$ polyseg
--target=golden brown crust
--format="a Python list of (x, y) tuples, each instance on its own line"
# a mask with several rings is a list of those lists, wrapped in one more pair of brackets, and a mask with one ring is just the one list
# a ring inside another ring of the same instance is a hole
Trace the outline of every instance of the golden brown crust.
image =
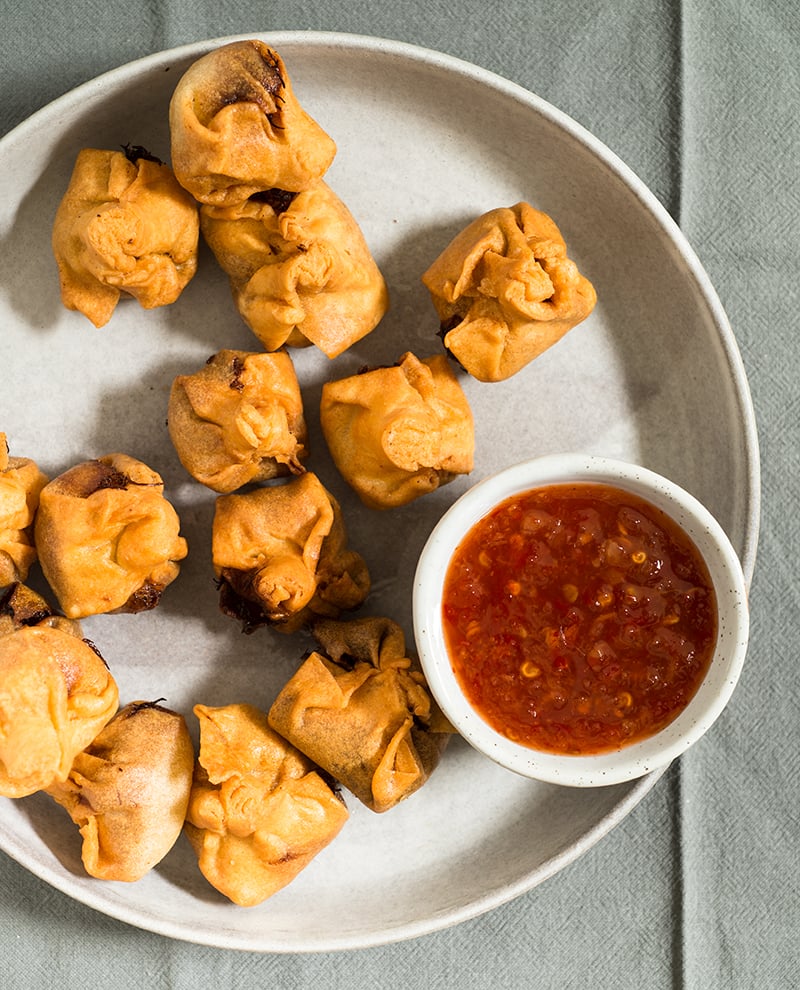
[(115, 611), (142, 611), (156, 606), (164, 589), (179, 575), (179, 562), (187, 555), (187, 543), (179, 534), (180, 522), (176, 512), (164, 496), (162, 478), (144, 463), (127, 455), (116, 453), (79, 464), (54, 479), (42, 490), (34, 531), (41, 567), (65, 614), (71, 619)]
[(80, 622), (55, 613), (45, 598), (24, 584), (18, 582), (9, 586), (0, 598), (0, 636), (25, 627), (36, 626), (45, 626), (59, 629), (82, 640), (83, 634)]
[(235, 303), (242, 318), (269, 352), (284, 346), (315, 345), (332, 359), (376, 328), (388, 308), (388, 291), (383, 277), (370, 252), (360, 228), (345, 204), (323, 181), (293, 197), (270, 196), (231, 207), (202, 207), (201, 229), (218, 262), (229, 277)]
[(194, 710), (200, 723), (200, 751), (185, 828), (186, 833), (198, 857), (199, 869), (214, 887), (235, 903), (245, 907), (259, 904), (292, 881), (337, 835), (349, 816), (345, 804), (320, 775), (314, 765), (268, 726), (265, 714), (249, 704), (213, 708), (198, 704)]
[(17, 798), (38, 791), (66, 778), (77, 754), (86, 747), (117, 711), (118, 688), (103, 660), (91, 645), (64, 630), (45, 625), (23, 626), (0, 637), (0, 795)]
[(313, 473), (309, 472), (291, 481), (241, 494), (221, 496), (217, 499), (212, 535), (212, 560), (221, 589), (222, 610), (243, 621), (246, 631), (266, 622), (280, 632), (294, 632), (315, 616), (338, 616), (342, 610), (356, 608), (366, 598), (370, 585), (366, 564), (360, 555), (347, 547), (347, 535), (338, 503)]
[(183, 716), (153, 703), (137, 701), (126, 705), (75, 758), (66, 781), (48, 787), (48, 793), (65, 808), (79, 829), (82, 839), (82, 861), (88, 874), (99, 879), (133, 882), (144, 876), (168, 853), (181, 833), (188, 806), (194, 767), (194, 748)]
[(178, 376), (173, 382), (168, 407), (168, 422), (170, 437), (184, 467), (199, 482), (220, 493), (231, 493), (246, 484), (303, 472), (302, 462), (307, 456), (307, 431), (299, 385), (291, 358), (284, 352), (256, 354), (238, 350), (222, 350), (216, 354), (196, 373)]
[(33, 537), (33, 526), (41, 491), (48, 479), (32, 459), (21, 457), (10, 457), (5, 434), (0, 432), (0, 588), (26, 579), (30, 568), (38, 556)]
[(199, 224), (197, 204), (178, 183), (168, 165), (143, 157), (132, 162), (123, 152), (85, 148), (78, 154), (68, 188), (56, 213), (52, 235), (52, 246), (59, 272), (62, 302), (68, 309), (81, 311), (98, 328), (108, 323), (122, 294), (133, 296), (146, 310), (175, 302), (196, 271)]
[(453, 731), (431, 697), (419, 666), (407, 653), (402, 629), (389, 619), (367, 618), (344, 621), (321, 621), (312, 629), (321, 651), (311, 653), (281, 691), (269, 711), (269, 724), (376, 813), (387, 811), (416, 791), (429, 779)]
[(385, 509), (405, 504), (471, 471), (474, 465), (474, 425), (469, 403), (445, 355), (437, 355), (421, 361), (407, 352), (395, 366), (372, 370), (323, 385), (320, 412), (321, 425), (329, 449), (338, 470), (367, 506), (376, 509)]
[(175, 89), (170, 104), (171, 158), (177, 179), (199, 202), (220, 205), (240, 204), (254, 194), (275, 187), (295, 191), (309, 188), (327, 171), (336, 153), (335, 143), (299, 104), (281, 56), (261, 41), (251, 40), (228, 43), (195, 61), (184, 74)]
[(590, 314), (597, 300), (594, 288), (568, 257), (562, 235), (551, 218), (522, 201), (511, 208), (498, 208), (480, 216), (459, 233), (423, 275), (423, 282), (429, 291), (440, 320), (445, 347), (471, 375), (483, 382), (496, 382), (512, 376)]

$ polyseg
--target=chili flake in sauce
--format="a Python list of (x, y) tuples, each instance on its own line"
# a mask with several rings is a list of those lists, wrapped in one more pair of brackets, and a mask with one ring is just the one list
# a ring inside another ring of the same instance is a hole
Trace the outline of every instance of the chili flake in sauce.
[(706, 565), (690, 538), (675, 522), (649, 502), (609, 485), (583, 483), (547, 486), (508, 498), (472, 527), (455, 552), (446, 575), (443, 602), (444, 631), (454, 671), (473, 708), (498, 731), (517, 742), (541, 750), (578, 755), (609, 751), (648, 737), (672, 721), (692, 699), (711, 662), (717, 634), (716, 600)]

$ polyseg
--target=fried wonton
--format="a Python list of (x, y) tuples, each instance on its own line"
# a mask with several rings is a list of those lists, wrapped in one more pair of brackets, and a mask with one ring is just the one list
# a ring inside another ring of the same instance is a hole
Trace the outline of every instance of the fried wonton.
[(374, 369), (323, 385), (320, 412), (321, 426), (332, 457), (341, 474), (366, 505), (375, 509), (385, 509), (407, 503), (472, 470), (474, 462), (474, 429), (472, 413), (466, 397), (444, 354), (421, 360), (407, 352), (395, 366)]
[(510, 208), (499, 208), (482, 215), (460, 232), (422, 276), (439, 316), (444, 346), (471, 376), (487, 383), (509, 378), (551, 346), (590, 314), (596, 302), (595, 289), (567, 256), (565, 241), (553, 220), (523, 201)]
[(250, 705), (240, 704), (213, 709), (199, 704), (194, 709), (200, 724), (200, 751), (186, 822), (185, 831), (196, 853), (201, 872), (215, 888), (239, 906), (256, 906), (288, 884), (337, 836), (348, 817), (346, 805), (309, 760), (268, 727), (265, 714)]
[(88, 874), (100, 879), (130, 882), (140, 879), (165, 857), (181, 834), (188, 806), (194, 770), (194, 750), (184, 717), (155, 703), (138, 701), (125, 705), (75, 759), (66, 780), (48, 788), (48, 793), (65, 808), (80, 831), (82, 839), (82, 861)]
[(138, 612), (156, 607), (165, 588), (179, 575), (179, 561), (187, 555), (187, 543), (179, 534), (180, 522), (176, 511), (163, 494), (163, 483), (159, 474), (137, 459), (116, 452), (75, 466), (48, 483), (42, 491), (35, 526), (35, 536), (41, 567), (65, 614), (72, 619), (109, 612)]
[(201, 212), (201, 232), (229, 278), (234, 300), (241, 317), (269, 352), (283, 346), (315, 345), (332, 359), (375, 328), (389, 307), (386, 283), (368, 248), (361, 229), (344, 203), (323, 181), (295, 195), (276, 188), (234, 207), (202, 207)]
[(33, 538), (33, 525), (41, 491), (48, 479), (32, 459), (21, 457), (10, 457), (5, 433), (0, 433), (0, 588), (26, 579), (30, 568), (36, 559), (37, 554)]
[(122, 294), (134, 297), (146, 310), (174, 303), (196, 272), (199, 224), (197, 203), (177, 182), (170, 168), (137, 147), (125, 152), (84, 148), (78, 155), (69, 185), (56, 214), (52, 235), (52, 246), (59, 272), (62, 302), (68, 309), (81, 311), (97, 328), (105, 325), (110, 319)]
[(453, 730), (430, 695), (422, 672), (406, 650), (403, 632), (395, 622), (382, 618), (363, 618), (346, 621), (319, 621), (312, 629), (321, 651), (311, 653), (281, 691), (269, 711), (269, 724), (375, 812), (385, 812), (420, 788), (434, 770)]
[(17, 582), (8, 587), (0, 599), (0, 635), (4, 635), (25, 627), (39, 626), (57, 628), (80, 639), (83, 635), (81, 624), (77, 619), (69, 619), (54, 612), (47, 600), (40, 594), (24, 584)]
[(66, 779), (75, 758), (95, 737), (118, 709), (118, 688), (102, 658), (91, 644), (68, 631), (45, 624), (25, 625), (0, 637), (0, 795), (15, 798), (30, 794)]
[(294, 632), (316, 616), (337, 617), (342, 610), (354, 609), (364, 601), (371, 585), (364, 558), (347, 546), (347, 534), (338, 502), (313, 473), (308, 472), (290, 481), (241, 494), (224, 495), (217, 498), (212, 534), (212, 560), (220, 588), (220, 605), (224, 613), (240, 620), (247, 632), (267, 623), (280, 632)]
[(195, 61), (179, 80), (170, 103), (171, 158), (178, 180), (199, 202), (220, 205), (240, 203), (256, 193), (276, 187), (295, 191), (308, 188), (321, 178), (335, 157), (336, 144), (299, 104), (281, 56), (259, 40), (229, 42)]
[(248, 483), (268, 480), (282, 475), (303, 473), (302, 461), (307, 457), (307, 432), (300, 389), (291, 359), (285, 352), (255, 354), (236, 350), (222, 350), (216, 354), (196, 373), (178, 376), (173, 382), (168, 407), (168, 427), (173, 444), (184, 467), (198, 481), (217, 492), (230, 493)]

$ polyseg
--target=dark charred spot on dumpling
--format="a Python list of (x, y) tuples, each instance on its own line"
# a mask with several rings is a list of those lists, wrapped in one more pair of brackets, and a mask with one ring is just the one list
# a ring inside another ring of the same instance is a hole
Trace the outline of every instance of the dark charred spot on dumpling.
[(419, 713), (415, 711), (412, 712), (412, 731), (425, 732), (430, 731), (430, 718), (422, 718)]
[(276, 101), (279, 105), (278, 109), (272, 112), (266, 114), (267, 119), (274, 130), (284, 130), (281, 117), (282, 109), (283, 99), (280, 97), (276, 97)]
[[(52, 612), (46, 608), (38, 612), (34, 612), (25, 617), (22, 621), (23, 625), (35, 626), (43, 622), (52, 616)], [(14, 617), (19, 621), (19, 617)]]
[(144, 160), (149, 161), (161, 166), (164, 162), (144, 147), (140, 145), (125, 144), (121, 146), (126, 158), (134, 165), (139, 160)]
[(52, 616), (53, 612), (45, 600), (37, 593), (20, 582), (16, 582), (7, 589), (0, 598), (0, 615), (5, 615), (11, 618), (15, 626), (34, 626), (39, 624)]
[(147, 581), (145, 581), (128, 599), (118, 611), (128, 613), (136, 613), (153, 609), (158, 605), (163, 591), (163, 587)]
[(264, 48), (261, 53), (261, 63), (263, 66), (263, 71), (258, 80), (271, 95), (281, 98), (282, 91), (285, 89), (285, 81), (280, 69), (280, 63), (276, 53), (268, 48)]
[(341, 654), (335, 657), (328, 657), (332, 662), (345, 671), (352, 671), (356, 666), (359, 661), (357, 657), (347, 652), (342, 652)]
[(219, 95), (219, 109), (240, 103), (254, 103), (263, 108), (263, 98), (256, 87), (254, 87), (249, 79), (243, 79), (236, 84)]
[(330, 772), (319, 766), (315, 766), (315, 771), (317, 774), (330, 789), (336, 798), (346, 807), (346, 801), (342, 792), (342, 787), (340, 783)]
[(99, 459), (93, 459), (81, 463), (69, 469), (50, 483), (62, 495), (74, 498), (88, 498), (98, 491), (108, 488), (118, 488), (124, 489), (130, 481), (127, 475), (119, 470), (111, 464)]
[(244, 361), (236, 355), (231, 362), (231, 370), (232, 376), (228, 386), (232, 389), (241, 392), (244, 388), (244, 383), (242, 379), (242, 375), (244, 370)]
[(261, 606), (240, 594), (226, 578), (217, 581), (219, 592), (219, 606), (222, 614), (241, 622), (242, 632), (248, 635), (263, 626), (270, 624), (270, 618)]
[(292, 203), (298, 193), (281, 189), (277, 187), (257, 192), (249, 198), (253, 201), (269, 205), (277, 215), (286, 211)]
[(166, 700), (162, 697), (151, 701), (139, 701), (130, 703), (121, 710), (120, 715), (126, 719), (134, 716), (144, 710), (155, 710), (168, 713), (173, 714), (170, 710), (162, 706), (161, 703)]
[(266, 110), (265, 114), (271, 126), (277, 130), (282, 129), (282, 108), (285, 101), (283, 95), (285, 88), (285, 83), (276, 54), (269, 49), (265, 49), (262, 55), (262, 63), (264, 67), (264, 71), (259, 81), (261, 82), (267, 92), (274, 98), (275, 108)]
[(453, 353), (445, 342), (448, 333), (463, 322), (463, 315), (455, 314), (441, 322), (437, 335), (441, 339), (445, 352), (450, 360), (462, 371), (466, 371), (463, 365)]
[(108, 665), (104, 657), (97, 646), (93, 641), (89, 639), (84, 637), (81, 641), (87, 646), (88, 646), (103, 663), (109, 670)]
[(98, 478), (95, 491), (107, 489), (114, 489), (125, 490), (131, 483), (131, 478), (125, 473), (114, 469), (110, 469)]
[(369, 365), (366, 364), (359, 367), (356, 372), (357, 376), (368, 374), (371, 372), (400, 366), (401, 362), (400, 361), (391, 364)]
[(449, 332), (463, 322), (463, 316), (459, 314), (455, 314), (446, 319), (441, 322), (437, 335), (443, 340)]
[(240, 54), (236, 71), (239, 75), (218, 93), (218, 108), (240, 103), (252, 103), (260, 107), (268, 118), (280, 112), (280, 106), (284, 102), (282, 94), (285, 87), (285, 83), (276, 54), (266, 47), (247, 46)]

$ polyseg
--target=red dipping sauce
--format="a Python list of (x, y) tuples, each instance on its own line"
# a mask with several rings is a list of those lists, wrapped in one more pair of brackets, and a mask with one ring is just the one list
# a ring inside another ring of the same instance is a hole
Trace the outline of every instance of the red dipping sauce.
[(560, 754), (587, 755), (616, 749), (653, 735), (678, 716), (695, 694), (709, 667), (717, 638), (717, 605), (708, 569), (691, 539), (673, 520), (649, 502), (612, 486), (582, 483), (546, 486), (508, 498), (475, 524), (456, 550), (448, 568), (443, 591), (444, 633), (454, 672), (472, 707), (496, 730), (524, 746)]

